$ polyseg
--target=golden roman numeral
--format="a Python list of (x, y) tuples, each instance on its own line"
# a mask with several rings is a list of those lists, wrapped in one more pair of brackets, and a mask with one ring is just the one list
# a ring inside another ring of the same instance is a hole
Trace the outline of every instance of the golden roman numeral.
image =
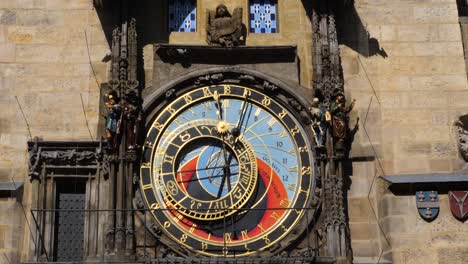
[(241, 231), (242, 239), (245, 240), (249, 239), (248, 235), (248, 231), (247, 230), (243, 230)]
[(276, 119), (272, 118), (268, 123), (268, 126), (271, 127), (277, 122)]
[(282, 201), (281, 199), (280, 206), (284, 208), (289, 208), (290, 204), (289, 200), (287, 199), (283, 199)]

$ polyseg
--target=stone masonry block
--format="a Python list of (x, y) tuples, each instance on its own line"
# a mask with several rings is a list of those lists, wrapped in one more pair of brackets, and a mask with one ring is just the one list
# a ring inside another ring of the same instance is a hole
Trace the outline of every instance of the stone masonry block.
[(0, 63), (10, 63), (15, 62), (16, 52), (16, 46), (15, 44), (7, 43), (2, 43), (4, 44), (0, 44)]

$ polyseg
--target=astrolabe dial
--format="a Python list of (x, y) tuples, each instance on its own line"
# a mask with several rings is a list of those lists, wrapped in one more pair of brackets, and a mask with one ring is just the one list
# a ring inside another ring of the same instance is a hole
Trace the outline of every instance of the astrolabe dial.
[(282, 245), (281, 241), (296, 228), (310, 202), (315, 182), (315, 168), (307, 128), (298, 121), (297, 114), (283, 103), (256, 89), (233, 84), (201, 87), (184, 92), (171, 102), (164, 105), (152, 121), (144, 145), (140, 175), (141, 188), (155, 221), (160, 225), (166, 236), (195, 253), (211, 256), (244, 256)]
[(234, 214), (237, 210), (245, 205), (256, 189), (257, 181), (257, 165), (253, 149), (241, 138), (235, 138), (231, 135), (224, 135), (225, 132), (219, 131), (218, 124), (209, 118), (186, 123), (176, 128), (172, 132), (162, 137), (158, 147), (162, 155), (156, 155), (153, 162), (156, 187), (161, 191), (160, 202), (174, 208), (177, 212), (193, 219), (202, 220), (217, 220)]

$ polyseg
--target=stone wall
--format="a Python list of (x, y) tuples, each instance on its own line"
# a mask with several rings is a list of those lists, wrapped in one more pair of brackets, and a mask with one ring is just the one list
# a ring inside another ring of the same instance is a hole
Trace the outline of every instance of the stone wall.
[[(25, 182), (23, 208), (13, 199), (0, 199), (0, 263), (17, 263), (20, 259), (29, 260), (29, 248), (33, 248), (29, 226), (33, 229), (34, 221), (29, 217), (33, 199), (27, 172), (28, 159), (26, 142), (33, 137), (39, 137), (48, 140), (85, 140), (96, 139), (99, 103), (99, 89), (97, 84), (107, 80), (107, 65), (101, 61), (109, 50), (100, 22), (90, 0), (49, 0), (37, 1), (1, 0), (0, 6), (0, 182)], [(25, 221), (24, 215), (28, 215), (28, 221)]]
[(452, 122), (468, 111), (468, 90), (463, 48), (456, 4), (456, 0), (416, 1), (404, 1), (396, 0), (378, 1), (356, 0), (355, 6), (347, 9), (340, 19), (341, 49), (345, 80), (345, 89), (350, 96), (358, 99), (354, 118), (359, 115), (361, 128), (356, 136), (353, 152), (355, 156), (376, 156), (375, 162), (357, 162), (353, 163), (352, 183), (349, 195), (350, 222), (354, 254), (358, 259), (381, 260), (391, 260), (395, 263), (466, 263), (468, 248), (466, 225), (453, 217), (448, 206), (447, 194), (440, 195), (441, 210), (437, 219), (430, 223), (421, 219), (416, 209), (415, 195), (396, 195), (387, 191), (388, 185), (375, 177), (384, 175), (465, 171), (465, 162), (459, 157), (456, 141), (456, 130)]

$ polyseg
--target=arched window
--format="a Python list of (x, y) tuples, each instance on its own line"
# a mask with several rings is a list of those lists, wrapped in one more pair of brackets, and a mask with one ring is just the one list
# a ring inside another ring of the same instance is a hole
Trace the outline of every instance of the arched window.
[(195, 0), (168, 0), (168, 28), (170, 32), (196, 32), (197, 22), (197, 13), (196, 9), (197, 1)]
[(250, 23), (250, 33), (278, 33), (278, 14), (277, 10), (278, 2), (277, 0), (250, 0), (249, 9)]

